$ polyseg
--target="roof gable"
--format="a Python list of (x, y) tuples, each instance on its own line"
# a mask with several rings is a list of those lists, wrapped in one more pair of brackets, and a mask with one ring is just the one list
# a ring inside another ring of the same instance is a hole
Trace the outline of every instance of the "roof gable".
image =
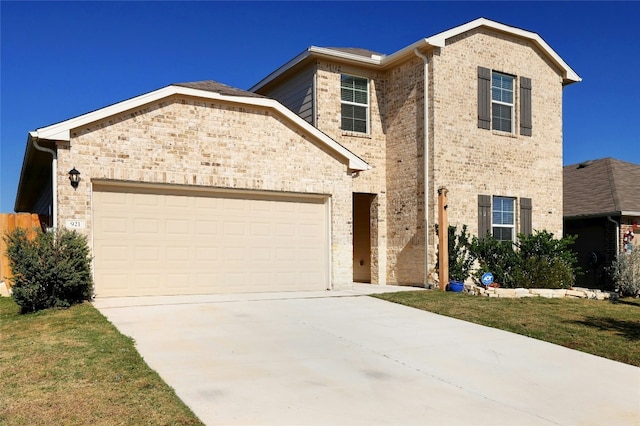
[(640, 216), (640, 165), (635, 164), (610, 158), (605, 158), (572, 165), (565, 166), (563, 171), (564, 179), (563, 197), (564, 201), (564, 217), (620, 215)]
[(291, 69), (304, 62), (309, 58), (324, 58), (332, 60), (383, 69), (388, 68), (399, 61), (415, 55), (414, 50), (420, 49), (445, 48), (448, 39), (478, 28), (485, 28), (528, 40), (535, 44), (559, 69), (563, 77), (563, 84), (570, 84), (582, 80), (554, 50), (536, 33), (510, 26), (484, 18), (480, 18), (418, 41), (390, 55), (380, 54), (366, 49), (350, 48), (327, 48), (312, 46), (270, 74), (252, 87), (250, 91), (257, 91)]
[(371, 169), (369, 164), (340, 144), (298, 116), (275, 100), (213, 81), (201, 81), (190, 83), (177, 83), (82, 115), (29, 132), (14, 207), (16, 211), (26, 211), (33, 202), (34, 188), (46, 181), (45, 165), (51, 165), (51, 156), (34, 147), (34, 142), (49, 149), (54, 148), (57, 143), (70, 143), (72, 130), (175, 95), (182, 95), (270, 109), (311, 138), (343, 160), (351, 170), (360, 171)]
[(233, 103), (264, 107), (275, 111), (280, 115), (285, 117), (304, 132), (315, 138), (329, 149), (345, 159), (352, 170), (368, 170), (370, 167), (366, 162), (282, 105), (276, 100), (212, 81), (203, 81), (199, 82), (174, 84), (109, 106), (83, 115), (30, 132), (29, 137), (33, 139), (40, 140), (70, 141), (72, 129), (86, 125), (143, 105), (160, 100), (173, 95), (183, 95), (230, 102)]

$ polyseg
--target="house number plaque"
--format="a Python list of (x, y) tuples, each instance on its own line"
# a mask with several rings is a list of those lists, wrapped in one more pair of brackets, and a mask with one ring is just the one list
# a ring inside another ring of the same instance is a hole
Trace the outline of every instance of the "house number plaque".
[(69, 229), (84, 229), (86, 228), (86, 224), (85, 220), (71, 219), (65, 221), (65, 227)]

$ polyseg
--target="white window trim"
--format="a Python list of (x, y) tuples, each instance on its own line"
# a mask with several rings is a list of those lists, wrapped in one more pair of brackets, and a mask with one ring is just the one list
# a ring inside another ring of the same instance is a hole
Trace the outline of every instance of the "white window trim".
[[(367, 81), (367, 103), (365, 104), (343, 100), (341, 95), (340, 98), (340, 104), (356, 106), (365, 108), (366, 122), (366, 132), (361, 132), (354, 130), (342, 129), (342, 112), (340, 112), (340, 127), (343, 132), (347, 134), (364, 135), (370, 135), (370, 101), (371, 97), (370, 88), (370, 79), (366, 77), (359, 76), (351, 74), (342, 73), (339, 77), (346, 76), (353, 77), (362, 79)], [(340, 92), (342, 88), (342, 81), (340, 84)]]
[[(493, 228), (512, 228), (511, 237), (511, 241), (516, 241), (516, 229), (517, 221), (516, 210), (517, 198), (513, 197), (493, 195), (491, 199), (491, 235), (495, 234)], [(513, 224), (494, 224), (493, 217), (495, 205), (495, 198), (508, 199), (513, 201), (512, 215), (513, 217)], [(506, 241), (505, 239), (500, 241)]]
[[(515, 112), (516, 102), (516, 85), (517, 81), (516, 76), (498, 71), (494, 70), (491, 70), (491, 87), (490, 85), (491, 93), (491, 127), (492, 131), (514, 134), (516, 126), (515, 127), (516, 116)], [(493, 100), (493, 80), (495, 74), (500, 74), (500, 75), (508, 77), (512, 79), (512, 98), (513, 102), (509, 103), (501, 101)], [(494, 127), (493, 104), (508, 106), (512, 109), (511, 110), (510, 130), (508, 131), (496, 129)]]

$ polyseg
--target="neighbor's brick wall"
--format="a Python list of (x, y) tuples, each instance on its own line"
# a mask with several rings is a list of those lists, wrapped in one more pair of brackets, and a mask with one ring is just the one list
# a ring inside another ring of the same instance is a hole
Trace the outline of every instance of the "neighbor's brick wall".
[[(532, 222), (534, 231), (544, 229), (562, 237), (562, 77), (556, 69), (532, 43), (497, 33), (489, 33), (483, 29), (477, 29), (453, 38), (433, 57), (434, 187), (446, 186), (449, 191), (449, 223), (456, 225), (468, 224), (471, 234), (477, 234), (477, 194), (532, 198)], [(519, 136), (519, 79), (515, 88), (515, 134), (508, 134), (477, 128), (477, 66), (481, 66), (512, 75), (532, 78), (532, 107), (533, 137)], [(519, 221), (515, 228), (519, 233)]]
[(91, 180), (133, 181), (137, 182), (322, 194), (331, 195), (331, 230), (332, 282), (336, 288), (350, 286), (352, 281), (351, 208), (352, 179), (343, 161), (333, 158), (298, 131), (271, 110), (176, 96), (72, 131), (70, 148), (58, 150), (58, 167), (61, 172), (75, 167), (82, 172), (82, 180), (77, 190), (70, 187), (66, 173), (60, 172), (58, 176), (60, 224), (64, 225), (66, 219), (84, 219), (87, 225), (86, 234), (91, 238)]

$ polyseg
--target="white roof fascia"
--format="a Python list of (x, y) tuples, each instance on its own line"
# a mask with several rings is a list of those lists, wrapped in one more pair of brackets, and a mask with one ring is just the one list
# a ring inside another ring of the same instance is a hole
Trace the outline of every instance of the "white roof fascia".
[(416, 48), (427, 47), (429, 46), (434, 47), (444, 47), (444, 44), (438, 44), (430, 42), (429, 39), (421, 39), (412, 44), (390, 55), (383, 58), (380, 65), (386, 66), (395, 62), (408, 55), (415, 56), (414, 52)]
[(70, 141), (70, 131), (75, 128), (81, 127), (87, 124), (104, 119), (161, 99), (174, 95), (182, 95), (263, 107), (274, 109), (323, 143), (332, 150), (348, 160), (349, 169), (363, 171), (371, 168), (367, 163), (331, 138), (273, 99), (224, 95), (214, 92), (172, 85), (155, 91), (132, 98), (89, 113), (46, 127), (38, 129), (29, 133), (32, 138), (39, 139)]
[(333, 58), (337, 58), (348, 62), (360, 64), (376, 65), (380, 65), (384, 57), (376, 58), (368, 57), (364, 56), (333, 49), (313, 46), (307, 50), (311, 53), (315, 53), (319, 55)]
[(536, 33), (513, 27), (483, 18), (479, 18), (470, 22), (435, 35), (424, 40), (431, 45), (444, 46), (447, 39), (479, 27), (486, 27), (523, 38), (532, 40), (561, 68), (564, 73), (564, 80), (568, 82), (578, 82), (582, 80), (556, 52)]
[(92, 122), (100, 120), (110, 116), (115, 115), (151, 102), (154, 102), (175, 93), (174, 86), (168, 86), (161, 89), (128, 99), (94, 111), (30, 132), (31, 136), (38, 139), (59, 140), (70, 141), (70, 133), (71, 129), (77, 128)]
[(312, 46), (294, 58), (283, 65), (256, 84), (247, 90), (253, 92), (263, 87), (281, 75), (288, 70), (312, 55), (317, 56), (325, 57), (333, 59), (340, 59), (340, 60), (355, 64), (380, 65), (384, 58), (386, 57), (382, 56), (379, 58), (370, 58), (360, 55), (350, 53), (328, 48), (324, 48), (315, 46)]

